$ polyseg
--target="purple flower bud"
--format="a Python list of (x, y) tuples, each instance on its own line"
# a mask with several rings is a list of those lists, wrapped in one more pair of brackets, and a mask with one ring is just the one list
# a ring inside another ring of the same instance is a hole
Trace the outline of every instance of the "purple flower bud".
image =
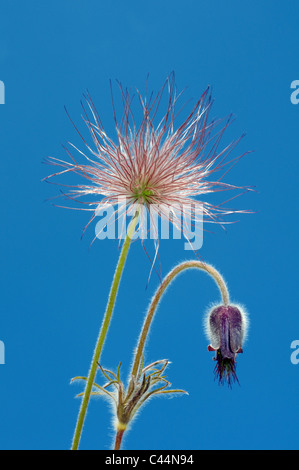
[(247, 319), (245, 314), (239, 307), (230, 305), (228, 306), (221, 305), (213, 308), (208, 316), (208, 322), (207, 326), (208, 334), (211, 343), (208, 347), (208, 351), (216, 351), (216, 355), (214, 359), (216, 361), (215, 372), (215, 377), (218, 378), (220, 385), (226, 381), (230, 386), (232, 381), (238, 381), (236, 373), (236, 355), (243, 352), (242, 347), (247, 327)]

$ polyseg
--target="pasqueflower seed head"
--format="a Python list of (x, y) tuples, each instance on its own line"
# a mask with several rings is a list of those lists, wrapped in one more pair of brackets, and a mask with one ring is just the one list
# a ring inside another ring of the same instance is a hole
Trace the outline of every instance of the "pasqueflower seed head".
[[(120, 200), (126, 200), (126, 210), (131, 214), (135, 209), (142, 215), (141, 207), (149, 211), (152, 224), (157, 220), (150, 209), (154, 208), (154, 212), (182, 228), (171, 210), (184, 209), (192, 224), (197, 222), (195, 214), (199, 213), (202, 221), (222, 223), (222, 216), (247, 211), (224, 208), (225, 201), (214, 205), (204, 199), (207, 194), (221, 191), (250, 189), (223, 182), (222, 179), (242, 155), (228, 159), (238, 140), (219, 150), (220, 140), (231, 121), (231, 116), (226, 120), (208, 120), (212, 102), (208, 88), (181, 123), (177, 124), (178, 114), (176, 107), (181, 94), (177, 95), (173, 73), (171, 74), (157, 95), (143, 96), (136, 90), (141, 110), (139, 122), (133, 111), (132, 96), (120, 86), (123, 108), (122, 118), (118, 121), (113, 98), (112, 103), (116, 132), (115, 138), (108, 136), (89, 94), (85, 98), (83, 109), (83, 118), (91, 135), (92, 143), (88, 143), (76, 128), (86, 147), (86, 154), (71, 144), (68, 144), (86, 159), (83, 163), (76, 160), (70, 149), (66, 148), (70, 161), (50, 157), (46, 162), (61, 168), (57, 172), (49, 176), (45, 180), (58, 175), (75, 174), (83, 177), (83, 184), (73, 185), (63, 185), (69, 189), (62, 194), (70, 200), (80, 202), (82, 210), (93, 211), (92, 216), (86, 227), (97, 214), (97, 208), (107, 205), (116, 207)], [(158, 118), (162, 104), (166, 105), (165, 112)], [(151, 238), (159, 240), (159, 236)], [(197, 213), (196, 207), (201, 208)], [(114, 213), (118, 216), (116, 208)]]

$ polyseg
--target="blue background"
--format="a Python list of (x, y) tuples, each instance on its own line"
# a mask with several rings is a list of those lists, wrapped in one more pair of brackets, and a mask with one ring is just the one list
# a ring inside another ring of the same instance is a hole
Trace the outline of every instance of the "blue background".
[[(298, 449), (298, 412), (299, 366), (290, 363), (291, 342), (299, 338), (299, 318), (297, 308), (299, 107), (290, 102), (290, 83), (298, 78), (299, 5), (297, 1), (186, 1), (171, 0), (144, 2), (137, 1), (57, 0), (49, 2), (31, 1), (6, 2), (1, 5), (0, 76), (6, 87), (6, 104), (0, 107), (1, 191), (1, 257), (0, 338), (5, 344), (5, 365), (0, 365), (0, 449), (66, 449), (70, 447), (79, 404), (74, 396), (82, 390), (82, 385), (68, 385), (73, 376), (87, 373), (118, 255), (117, 241), (97, 241), (88, 249), (95, 232), (93, 224), (81, 241), (82, 230), (88, 220), (88, 213), (55, 208), (45, 200), (58, 194), (58, 188), (40, 181), (53, 170), (40, 162), (47, 156), (66, 157), (61, 145), (69, 140), (83, 147), (64, 110), (65, 105), (78, 126), (82, 129), (80, 101), (86, 89), (90, 91), (108, 133), (114, 135), (109, 80), (118, 79), (126, 86), (143, 90), (148, 73), (150, 90), (158, 91), (168, 74), (174, 69), (179, 90), (187, 86), (185, 98), (197, 99), (208, 85), (212, 86), (214, 99), (213, 114), (221, 118), (232, 112), (237, 118), (227, 134), (227, 142), (238, 137), (245, 131), (247, 135), (235, 151), (235, 155), (252, 150), (226, 177), (226, 181), (240, 185), (255, 185), (258, 191), (238, 198), (234, 203), (235, 208), (257, 211), (252, 215), (243, 215), (225, 231), (219, 227), (205, 235), (200, 255), (224, 274), (234, 300), (247, 306), (251, 322), (249, 338), (238, 361), (239, 386), (229, 389), (214, 383), (212, 353), (207, 352), (207, 341), (202, 326), (202, 317), (209, 303), (220, 300), (217, 289), (208, 277), (198, 272), (184, 273), (164, 297), (153, 326), (146, 351), (146, 362), (167, 357), (172, 361), (167, 374), (173, 385), (188, 390), (189, 396), (153, 399), (138, 416), (124, 442), (126, 449)], [(101, 363), (114, 370), (122, 360), (122, 378), (126, 380), (137, 338), (149, 300), (158, 285), (158, 278), (154, 274), (145, 290), (150, 265), (139, 243), (134, 243), (130, 253)], [(102, 400), (93, 400), (89, 409), (81, 443), (81, 449), (110, 449), (114, 434), (109, 406)], [(183, 251), (183, 241), (162, 241), (160, 253), (164, 275), (179, 261), (192, 257), (192, 252)]]

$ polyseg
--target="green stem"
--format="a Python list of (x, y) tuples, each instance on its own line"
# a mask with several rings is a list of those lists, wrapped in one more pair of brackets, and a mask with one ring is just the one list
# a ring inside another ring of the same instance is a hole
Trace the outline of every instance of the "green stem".
[(138, 219), (139, 214), (137, 211), (129, 225), (126, 237), (124, 241), (117, 265), (111, 287), (105, 314), (98, 337), (91, 364), (86, 386), (80, 408), (74, 434), (72, 446), (72, 450), (76, 450), (78, 449), (88, 405), (97, 370), (98, 364), (113, 312), (115, 301), (119, 285), (132, 238), (134, 234)]
[(220, 290), (223, 303), (225, 305), (229, 305), (229, 294), (224, 280), (218, 271), (211, 266), (202, 262), (193, 260), (181, 263), (171, 270), (165, 278), (157, 290), (150, 305), (141, 333), (135, 355), (131, 376), (137, 377), (144, 348), (148, 332), (156, 310), (162, 295), (170, 284), (178, 274), (187, 269), (192, 268), (198, 268), (208, 273), (213, 278)]

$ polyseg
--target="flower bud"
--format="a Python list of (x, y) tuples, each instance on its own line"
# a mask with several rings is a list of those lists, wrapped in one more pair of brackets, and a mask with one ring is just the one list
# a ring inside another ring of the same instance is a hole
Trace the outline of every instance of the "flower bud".
[(226, 381), (230, 386), (232, 381), (238, 381), (236, 373), (236, 355), (243, 352), (242, 348), (247, 328), (247, 321), (246, 314), (239, 307), (231, 305), (226, 306), (221, 305), (213, 308), (209, 313), (207, 325), (208, 335), (211, 343), (208, 347), (208, 351), (216, 351), (215, 361), (217, 361), (215, 368), (215, 376), (221, 385)]

